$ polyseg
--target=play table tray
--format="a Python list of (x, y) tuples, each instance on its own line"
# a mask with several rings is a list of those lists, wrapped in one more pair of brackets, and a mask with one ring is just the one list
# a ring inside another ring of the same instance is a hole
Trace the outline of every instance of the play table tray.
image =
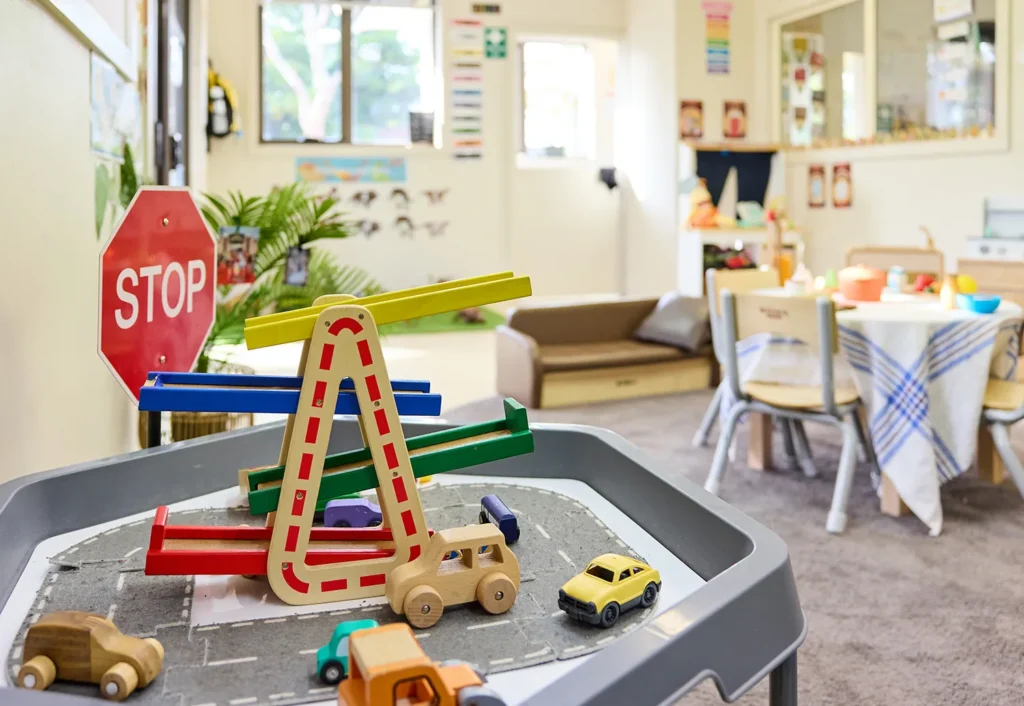
[[(473, 475), (573, 479), (587, 484), (634, 521), (707, 582), (645, 624), (594, 655), (525, 701), (523, 706), (599, 706), (609, 704), (652, 706), (671, 702), (710, 676), (724, 699), (732, 702), (769, 674), (771, 706), (796, 706), (796, 652), (807, 630), (786, 548), (778, 535), (679, 476), (668, 481), (664, 466), (612, 432), (585, 426), (533, 424), (536, 452), (475, 467)], [(36, 545), (47, 538), (236, 485), (238, 468), (265, 466), (278, 458), (284, 423), (275, 423), (15, 479), (0, 486), (0, 605), (5, 605)], [(0, 689), (0, 702), (56, 706), (89, 701), (53, 693)], [(361, 446), (361, 436), (353, 418), (336, 419), (329, 444), (332, 452)], [(454, 426), (444, 423), (405, 423), (402, 428), (408, 437)]]

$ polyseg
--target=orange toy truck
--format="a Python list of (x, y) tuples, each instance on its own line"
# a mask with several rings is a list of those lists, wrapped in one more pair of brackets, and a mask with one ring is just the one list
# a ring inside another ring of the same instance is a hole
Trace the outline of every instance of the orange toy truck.
[(398, 623), (354, 632), (349, 640), (349, 678), (339, 685), (338, 706), (506, 706), (504, 701), (483, 683), (481, 676), (468, 664), (458, 661), (434, 663), (424, 652), (409, 625)]

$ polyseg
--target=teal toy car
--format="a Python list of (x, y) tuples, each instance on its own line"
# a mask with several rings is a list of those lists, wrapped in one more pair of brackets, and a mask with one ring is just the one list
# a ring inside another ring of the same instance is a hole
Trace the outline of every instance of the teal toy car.
[(368, 619), (366, 620), (344, 621), (337, 625), (328, 643), (317, 650), (317, 659), (316, 670), (321, 681), (328, 685), (337, 685), (347, 676), (349, 663), (349, 638), (351, 634), (359, 630), (379, 627), (378, 621)]

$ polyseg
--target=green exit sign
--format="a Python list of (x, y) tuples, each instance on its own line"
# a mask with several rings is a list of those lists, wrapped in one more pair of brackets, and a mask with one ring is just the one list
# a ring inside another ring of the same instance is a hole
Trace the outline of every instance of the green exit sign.
[(489, 58), (502, 59), (506, 58), (507, 52), (507, 32), (506, 28), (500, 27), (487, 27), (484, 32), (485, 56)]

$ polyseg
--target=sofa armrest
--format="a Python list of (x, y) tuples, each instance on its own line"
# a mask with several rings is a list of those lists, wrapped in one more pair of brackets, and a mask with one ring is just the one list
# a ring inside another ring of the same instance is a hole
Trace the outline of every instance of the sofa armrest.
[(541, 369), (538, 345), (535, 339), (528, 335), (504, 325), (499, 325), (496, 330), (497, 336), (497, 386), (499, 394), (515, 399), (528, 408), (538, 408), (540, 403)]

